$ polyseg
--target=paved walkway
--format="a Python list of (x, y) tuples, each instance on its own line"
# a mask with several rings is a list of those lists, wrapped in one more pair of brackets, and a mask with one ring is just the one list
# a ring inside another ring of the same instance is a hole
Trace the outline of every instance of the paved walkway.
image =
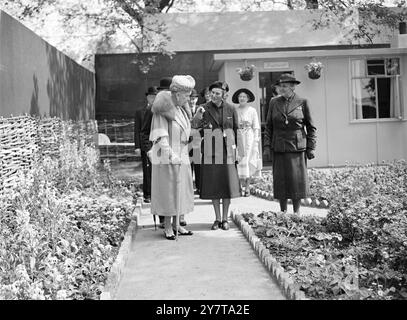
[[(259, 259), (240, 230), (230, 221), (231, 230), (225, 231), (220, 229), (215, 231), (209, 230), (214, 219), (214, 213), (211, 201), (201, 200), (196, 196), (194, 212), (186, 216), (187, 228), (194, 232), (194, 236), (180, 236), (178, 241), (169, 241), (164, 238), (162, 229), (154, 230), (153, 220), (148, 206), (144, 206), (139, 223), (139, 227), (120, 281), (115, 299), (160, 300), (212, 300), (281, 300), (285, 299), (281, 291)], [(278, 203), (251, 196), (249, 197), (232, 199), (232, 208), (237, 208), (242, 212), (260, 212), (264, 210), (278, 210)], [(302, 207), (302, 214), (312, 214), (325, 215), (327, 210)], [(291, 205), (288, 210), (293, 210)]]

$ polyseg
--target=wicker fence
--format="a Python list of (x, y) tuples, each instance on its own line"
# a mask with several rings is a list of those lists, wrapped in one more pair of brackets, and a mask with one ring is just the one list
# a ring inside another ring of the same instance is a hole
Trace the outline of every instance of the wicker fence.
[(118, 162), (135, 161), (139, 160), (135, 153), (134, 138), (134, 121), (126, 119), (117, 120), (114, 119), (110, 120), (98, 120), (98, 133), (102, 136), (99, 142), (99, 147), (101, 160), (107, 159)]
[(90, 145), (95, 144), (97, 133), (97, 124), (95, 120), (83, 121), (64, 121), (58, 118), (35, 118), (28, 115), (5, 118), (0, 118), (0, 195), (16, 186), (19, 180), (19, 172), (29, 172), (33, 167), (35, 160), (41, 159), (44, 156), (59, 156), (59, 149), (62, 140), (67, 138), (71, 140), (81, 141), (86, 144)]

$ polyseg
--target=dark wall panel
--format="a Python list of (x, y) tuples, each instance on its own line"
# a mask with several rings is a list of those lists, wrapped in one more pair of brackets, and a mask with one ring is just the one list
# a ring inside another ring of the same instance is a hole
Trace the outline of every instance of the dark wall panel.
[(178, 53), (171, 59), (165, 56), (158, 57), (157, 62), (150, 70), (147, 74), (141, 73), (133, 62), (136, 56), (132, 54), (103, 54), (95, 56), (96, 88), (96, 119), (133, 119), (136, 109), (143, 108), (146, 102), (145, 97), (145, 92), (149, 86), (159, 86), (159, 82), (162, 77), (171, 76), (178, 74), (188, 74), (194, 77), (196, 81), (196, 89), (199, 91), (204, 87), (217, 79), (217, 71), (210, 71), (212, 61), (213, 53), (205, 52), (198, 52), (184, 53)]

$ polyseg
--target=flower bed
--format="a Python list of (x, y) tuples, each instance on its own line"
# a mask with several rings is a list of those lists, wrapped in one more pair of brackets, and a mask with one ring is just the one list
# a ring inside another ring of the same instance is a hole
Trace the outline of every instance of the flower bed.
[(313, 299), (407, 299), (407, 200), (405, 196), (407, 169), (406, 161), (399, 161), (386, 166), (377, 167), (367, 166), (344, 171), (340, 174), (344, 180), (331, 188), (331, 204), (326, 218), (299, 216), (268, 212), (264, 212), (256, 216), (250, 213), (242, 214), (243, 218), (249, 223), (264, 245), (290, 275), (300, 290), (304, 291), (307, 297)]
[(46, 157), (34, 166), (34, 170), (22, 178), (18, 189), (0, 198), (0, 299), (98, 299), (119, 249), (122, 240), (130, 221), (134, 206), (132, 195), (135, 193), (113, 177), (108, 167), (98, 168), (99, 159), (97, 151), (93, 148), (66, 141), (60, 148), (60, 156), (56, 158)]
[[(398, 167), (406, 165), (404, 161), (397, 161), (379, 166), (374, 165), (352, 166), (342, 168), (322, 169), (308, 169), (308, 173), (310, 193), (310, 198), (302, 201), (302, 205), (306, 205), (320, 207), (328, 207), (334, 199), (336, 199), (339, 191), (351, 189), (353, 184), (358, 183), (357, 179), (361, 178), (364, 181), (369, 178), (369, 185), (373, 182), (379, 182), (386, 193), (389, 189), (388, 182), (401, 180), (397, 176), (399, 170)], [(251, 185), (251, 194), (270, 200), (273, 200), (273, 179), (271, 171), (262, 171), (262, 178), (254, 180)], [(390, 187), (392, 189), (393, 182)]]

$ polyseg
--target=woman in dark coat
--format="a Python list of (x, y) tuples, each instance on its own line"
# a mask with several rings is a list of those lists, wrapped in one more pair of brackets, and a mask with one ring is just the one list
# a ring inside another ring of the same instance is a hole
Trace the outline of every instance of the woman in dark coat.
[[(202, 149), (201, 171), (200, 176), (201, 180), (200, 199), (211, 199), (213, 204), (216, 218), (212, 226), (212, 230), (220, 229), (229, 230), (228, 219), (228, 212), (231, 200), (231, 198), (240, 197), (240, 187), (236, 163), (236, 150), (242, 152), (244, 148), (236, 146), (242, 140), (237, 138), (239, 122), (237, 112), (235, 107), (225, 102), (224, 96), (229, 89), (227, 84), (220, 81), (216, 81), (208, 87), (211, 94), (211, 100), (199, 108), (192, 122), (192, 126), (196, 129), (200, 129), (203, 137), (201, 151)], [(222, 198), (222, 219), (220, 212), (220, 201)]]
[(314, 152), (316, 145), (316, 129), (313, 122), (307, 100), (299, 97), (294, 91), (296, 85), (300, 83), (292, 74), (282, 74), (276, 85), (281, 96), (271, 98), (267, 116), (264, 141), (264, 157), (272, 160), (273, 172), (273, 182), (274, 198), (279, 199), (281, 211), (287, 212), (287, 200), (292, 199), (294, 213), (299, 213), (301, 199), (307, 198), (309, 191), (307, 172), (307, 161), (314, 158)]

